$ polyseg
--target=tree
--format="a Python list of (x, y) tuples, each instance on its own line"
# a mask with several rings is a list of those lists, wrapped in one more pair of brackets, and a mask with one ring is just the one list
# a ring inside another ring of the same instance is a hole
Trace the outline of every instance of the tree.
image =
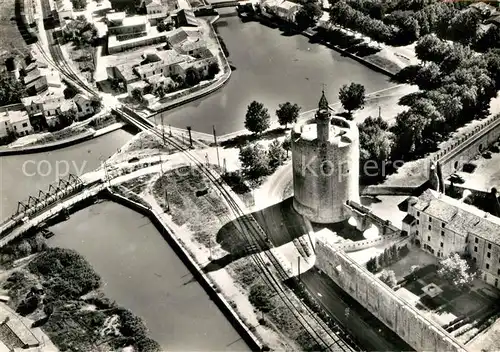
[(76, 109), (74, 108), (72, 108), (68, 110), (63, 112), (59, 115), (59, 120), (60, 124), (64, 127), (66, 127), (72, 124), (76, 119)]
[(439, 262), (439, 269), (437, 273), (441, 278), (449, 282), (453, 286), (457, 287), (461, 289), (465, 288), (467, 285), (471, 284), (477, 274), (471, 270), (471, 268), (465, 259), (463, 259), (456, 253), (455, 253), (444, 259)]
[(296, 14), (295, 17), (295, 21), (297, 25), (300, 29), (305, 29), (314, 26), (322, 14), (321, 7), (318, 2), (308, 2), (303, 4)]
[(27, 96), (26, 90), (24, 86), (20, 81), (12, 79), (3, 73), (0, 77), (0, 106), (6, 105), (13, 104), (21, 102), (21, 98)]
[(395, 287), (397, 283), (397, 280), (395, 274), (393, 270), (385, 270), (384, 268), (380, 274), (379, 279), (391, 288)]
[(78, 11), (83, 10), (85, 9), (87, 4), (86, 1), (87, 0), (71, 0), (71, 1), (73, 5), (74, 9)]
[(365, 89), (363, 85), (355, 83), (351, 83), (350, 85), (345, 85), (341, 87), (339, 94), (339, 99), (341, 102), (344, 109), (348, 111), (349, 115), (352, 115), (352, 111), (357, 109), (362, 108), (365, 102)]
[(245, 120), (245, 128), (254, 133), (260, 134), (270, 127), (270, 116), (267, 109), (263, 105), (263, 104), (256, 101), (252, 101), (248, 107)]
[(269, 175), (269, 162), (268, 155), (263, 147), (259, 143), (255, 143), (257, 144), (247, 146), (241, 149), (239, 153), (239, 159), (242, 165), (243, 172), (244, 176), (252, 180), (258, 181), (261, 177)]
[(17, 247), (18, 252), (21, 257), (24, 257), (30, 255), (32, 250), (31, 246), (28, 241), (24, 240), (22, 240)]
[(477, 33), (481, 19), (480, 16), (477, 12), (470, 10), (465, 10), (457, 13), (453, 18), (450, 23), (448, 30), (448, 32), (452, 40), (468, 44), (476, 38)]
[(193, 86), (199, 83), (202, 77), (201, 76), (199, 70), (193, 67), (188, 67), (190, 68), (186, 69), (185, 81), (188, 86)]
[(475, 44), (476, 50), (483, 52), (487, 51), (494, 48), (500, 48), (500, 27), (496, 25), (492, 25), (483, 33)]
[(298, 116), (301, 109), (297, 104), (293, 104), (289, 102), (285, 102), (287, 103), (280, 104), (278, 109), (276, 111), (276, 115), (278, 118), (279, 124), (286, 127), (289, 123), (293, 123), (297, 121)]
[(415, 82), (419, 87), (420, 89), (424, 90), (428, 90), (436, 88), (441, 85), (441, 74), (439, 66), (436, 63), (432, 62), (429, 65), (421, 66), (417, 73), (415, 78)]
[(367, 268), (367, 270), (373, 273), (377, 270), (377, 261), (376, 257), (373, 257), (369, 259), (366, 264)]
[(449, 48), (448, 44), (432, 34), (428, 34), (421, 38), (417, 43), (415, 47), (415, 52), (418, 59), (427, 62), (431, 62), (440, 63), (444, 59), (447, 54)]
[(286, 158), (288, 158), (288, 153), (291, 149), (291, 136), (288, 136), (283, 140), (282, 145), (283, 148), (286, 152)]
[(208, 78), (211, 79), (215, 77), (215, 75), (219, 73), (220, 71), (219, 65), (217, 62), (213, 62), (208, 65), (207, 72)]
[(274, 307), (272, 300), (273, 292), (264, 284), (259, 283), (253, 284), (250, 288), (249, 299), (250, 303), (258, 309), (265, 313), (271, 311)]
[(272, 170), (274, 170), (275, 169), (283, 164), (286, 157), (285, 151), (282, 145), (278, 140), (274, 140), (269, 146), (268, 151), (269, 165)]
[(378, 163), (385, 160), (388, 160), (391, 154), (392, 144), (392, 134), (389, 130), (388, 124), (380, 117), (377, 118), (369, 117), (358, 125), (359, 132), (361, 165), (364, 165), (365, 162), (372, 159)]
[(131, 91), (131, 95), (134, 100), (138, 103), (142, 103), (144, 98), (143, 97), (143, 93), (140, 89), (136, 88), (135, 88)]
[(162, 98), (165, 96), (166, 92), (165, 88), (163, 84), (159, 84), (154, 91), (154, 93), (157, 97)]

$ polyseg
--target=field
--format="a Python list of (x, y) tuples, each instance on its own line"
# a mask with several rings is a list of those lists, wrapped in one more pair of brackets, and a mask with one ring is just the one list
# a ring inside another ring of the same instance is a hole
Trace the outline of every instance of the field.
[(28, 50), (25, 42), (19, 31), (15, 18), (15, 0), (0, 0), (0, 61), (3, 65), (5, 59), (13, 54), (19, 54), (23, 56), (27, 54)]

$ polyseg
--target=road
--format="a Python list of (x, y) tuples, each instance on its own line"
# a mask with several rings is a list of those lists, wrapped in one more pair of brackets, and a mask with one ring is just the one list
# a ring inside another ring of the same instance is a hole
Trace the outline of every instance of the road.
[[(368, 351), (413, 351), (413, 349), (408, 345), (396, 334), (382, 323), (353, 299), (324, 274), (320, 274), (315, 267), (307, 272), (301, 275), (301, 279), (308, 290), (331, 316), (335, 318), (356, 340), (360, 345)], [(349, 306), (349, 314), (347, 317), (345, 311)]]

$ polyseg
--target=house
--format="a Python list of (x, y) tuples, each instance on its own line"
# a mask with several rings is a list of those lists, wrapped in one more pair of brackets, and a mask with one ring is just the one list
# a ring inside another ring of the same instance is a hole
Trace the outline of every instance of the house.
[(181, 9), (172, 14), (172, 17), (177, 28), (182, 27), (198, 27), (199, 25), (198, 21), (195, 16), (194, 12), (190, 9)]
[(473, 206), (466, 204), (461, 201), (429, 189), (418, 197), (409, 197), (407, 215), (403, 221), (403, 230), (409, 235), (414, 235), (416, 244), (421, 246), (424, 250), (438, 257), (445, 257), (453, 253), (466, 254), (470, 255), (480, 271), (480, 277), (487, 283), (496, 287), (500, 278), (500, 218), (494, 216), (484, 212)]
[(278, 3), (276, 7), (275, 8), (275, 14), (282, 19), (290, 22), (294, 22), (296, 13), (298, 12), (301, 7), (301, 5), (290, 1), (283, 1), (279, 3)]
[(64, 95), (62, 89), (50, 88), (38, 95), (22, 98), (21, 101), (30, 119), (30, 123), (34, 130), (44, 130), (49, 124), (50, 120), (57, 121), (52, 119), (56, 117), (62, 112), (61, 107), (66, 108)]
[(168, 5), (164, 4), (164, 0), (145, 0), (144, 2), (145, 10), (146, 8), (147, 17), (151, 25), (155, 25), (162, 20), (168, 17)]
[[(24, 110), (7, 110), (0, 113), (0, 121), (3, 121), (4, 125), (5, 126), (17, 136), (24, 136), (29, 134), (33, 132), (33, 128), (30, 122), (30, 119), (27, 112)], [(7, 123), (7, 119), (9, 120)]]
[(495, 13), (497, 9), (493, 6), (484, 2), (476, 1), (469, 5), (468, 7), (470, 10), (475, 12), (481, 15), (481, 17), (486, 18), (491, 16)]
[(500, 27), (500, 14), (496, 14), (489, 18), (484, 22), (487, 24), (493, 24)]
[(182, 44), (185, 40), (194, 40), (200, 38), (202, 38), (202, 34), (200, 30), (186, 27), (184, 28), (177, 28), (167, 33), (166, 34), (166, 40), (168, 44), (171, 48), (175, 48)]
[(32, 94), (38, 94), (44, 91), (49, 87), (59, 88), (62, 87), (61, 77), (58, 71), (52, 69), (36, 67), (27, 72), (26, 76), (23, 79), (26, 89), (26, 90)]
[(129, 37), (138, 36), (141, 34), (146, 34), (149, 27), (149, 22), (147, 16), (133, 16), (127, 17), (125, 12), (114, 12), (106, 14), (106, 21), (108, 28), (108, 36), (116, 36), (117, 40), (124, 40)]
[(76, 106), (76, 114), (78, 118), (89, 115), (93, 114), (95, 111), (93, 105), (92, 100), (79, 93), (79, 94), (75, 95), (73, 99)]
[(3, 111), (1, 112), (0, 113), (0, 140), (5, 138), (8, 137), (12, 130), (12, 127), (10, 121), (10, 117), (8, 113), (8, 112)]
[(72, 19), (73, 17), (73, 6), (71, 0), (55, 0), (54, 3), (55, 7), (58, 17), (59, 20), (68, 19)]
[(141, 79), (145, 79), (149, 77), (157, 74), (161, 74), (165, 76), (170, 76), (176, 74), (176, 69), (175, 71), (176, 64), (186, 61), (186, 57), (177, 53), (175, 50), (165, 50), (148, 54), (146, 60), (138, 66), (134, 67), (134, 71)]
[(205, 50), (207, 45), (205, 41), (201, 38), (197, 38), (193, 39), (189, 38), (188, 39), (184, 41), (175, 47), (176, 50), (180, 53), (186, 55), (195, 56), (199, 56)]

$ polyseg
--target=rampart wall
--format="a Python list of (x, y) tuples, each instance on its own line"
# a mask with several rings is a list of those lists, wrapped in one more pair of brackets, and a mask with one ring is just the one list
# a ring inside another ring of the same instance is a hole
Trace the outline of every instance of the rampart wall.
[(440, 163), (443, 179), (449, 176), (454, 172), (462, 168), (463, 165), (471, 160), (477, 155), (487, 149), (493, 143), (499, 139), (500, 135), (500, 115), (496, 115), (487, 119), (472, 130), (453, 141), (431, 156), (431, 161)]
[(338, 285), (387, 326), (395, 332), (404, 340), (417, 351), (445, 351), (450, 352), (467, 351), (464, 346), (451, 336), (437, 323), (427, 319), (417, 310), (397, 296), (395, 292), (350, 258), (341, 250), (335, 248), (318, 238), (316, 245), (316, 266), (325, 273)]

